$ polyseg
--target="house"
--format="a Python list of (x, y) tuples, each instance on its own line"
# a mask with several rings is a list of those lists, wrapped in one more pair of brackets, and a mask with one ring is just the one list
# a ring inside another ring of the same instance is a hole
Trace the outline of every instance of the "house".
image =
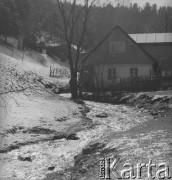
[(87, 87), (91, 87), (104, 89), (108, 89), (114, 87), (114, 85), (128, 79), (132, 79), (140, 77), (146, 77), (151, 79), (155, 72), (155, 68), (157, 63), (154, 57), (149, 53), (138, 43), (129, 35), (122, 29), (118, 25), (110, 31), (93, 54), (89, 57), (88, 61), (83, 63), (83, 67), (81, 73), (81, 82)]
[(129, 36), (133, 39), (143, 48), (155, 59), (158, 64), (158, 67), (156, 71), (159, 72), (162, 77), (168, 76), (172, 76), (172, 33), (149, 33), (145, 34), (129, 34)]

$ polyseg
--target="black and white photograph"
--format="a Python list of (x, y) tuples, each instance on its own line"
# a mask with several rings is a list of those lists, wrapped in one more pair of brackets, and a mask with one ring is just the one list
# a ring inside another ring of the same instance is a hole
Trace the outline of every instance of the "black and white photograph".
[(104, 180), (108, 179), (115, 180), (168, 180), (172, 179), (172, 0), (0, 0), (0, 180)]

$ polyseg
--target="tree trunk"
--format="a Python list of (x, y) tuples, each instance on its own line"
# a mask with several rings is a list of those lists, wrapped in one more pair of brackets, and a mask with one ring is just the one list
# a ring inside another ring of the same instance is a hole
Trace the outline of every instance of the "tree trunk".
[(80, 72), (78, 80), (78, 88), (79, 94), (79, 98), (82, 98), (83, 97), (82, 90), (83, 86), (82, 81), (82, 77), (81, 77), (83, 73), (81, 69)]
[(70, 86), (71, 93), (72, 97), (72, 99), (77, 99), (78, 97), (78, 90), (77, 77), (77, 73), (75, 72), (73, 73), (71, 73)]

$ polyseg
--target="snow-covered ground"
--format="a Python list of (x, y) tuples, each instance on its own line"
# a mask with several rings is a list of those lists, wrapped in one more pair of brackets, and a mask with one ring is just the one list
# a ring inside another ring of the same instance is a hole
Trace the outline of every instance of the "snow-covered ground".
[(36, 52), (32, 50), (28, 50), (22, 51), (15, 48), (8, 47), (1, 45), (0, 46), (0, 58), (5, 61), (7, 60), (5, 59), (11, 59), (11, 61), (19, 66), (23, 69), (27, 70), (31, 70), (34, 72), (35, 72), (44, 77), (48, 77), (49, 75), (50, 70), (50, 66), (55, 68), (62, 69), (67, 69), (67, 68), (57, 63), (51, 58), (46, 54), (41, 54)]
[[(53, 155), (50, 155), (53, 149), (50, 144), (56, 142), (55, 140), (58, 139), (63, 142), (70, 134), (78, 128), (76, 125), (82, 124), (81, 119), (80, 106), (70, 101), (53, 94), (51, 90), (47, 89), (43, 83), (56, 83), (68, 81), (68, 78), (53, 78), (49, 77), (49, 68), (48, 63), (51, 64), (51, 62), (48, 58), (45, 66), (38, 62), (34, 61), (34, 59), (26, 59), (23, 62), (19, 59), (13, 58), (0, 52), (0, 125), (0, 154), (1, 152), (0, 161), (0, 179), (37, 179), (46, 174), (42, 174), (45, 169), (51, 165), (47, 157), (51, 156), (54, 162), (55, 160)], [(31, 167), (27, 160), (23, 159), (23, 156), (32, 155), (35, 153), (38, 154), (35, 166)], [(60, 68), (64, 68), (57, 64), (55, 65)], [(47, 153), (45, 147), (48, 143)], [(27, 169), (29, 166), (31, 169)], [(37, 170), (39, 166), (41, 168)]]
[[(142, 163), (148, 163), (150, 159), (157, 164), (164, 162), (168, 164), (171, 172), (172, 162), (172, 155), (171, 151), (172, 145), (172, 123), (171, 114), (163, 117), (156, 117), (151, 115), (143, 109), (134, 108), (123, 105), (116, 105), (86, 101), (85, 104), (77, 104), (68, 97), (63, 97), (52, 93), (51, 88), (46, 88), (45, 83), (67, 82), (68, 78), (53, 78), (49, 77), (49, 66), (43, 65), (37, 61), (27, 59), (23, 63), (20, 59), (12, 58), (4, 53), (0, 53), (0, 127), (0, 179), (5, 180), (42, 180), (79, 180), (84, 179), (95, 180), (99, 180), (99, 160), (104, 157), (121, 157), (120, 168), (125, 162), (129, 162), (134, 165), (139, 162)], [(46, 64), (52, 64), (49, 59)]]

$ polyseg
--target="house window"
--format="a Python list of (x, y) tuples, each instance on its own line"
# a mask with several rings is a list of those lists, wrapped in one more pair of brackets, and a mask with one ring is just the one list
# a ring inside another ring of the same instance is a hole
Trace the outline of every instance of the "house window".
[(152, 77), (152, 69), (150, 69), (150, 77)]
[(110, 53), (125, 53), (125, 41), (112, 41), (114, 42), (110, 42)]
[(130, 77), (138, 77), (138, 68), (130, 68)]
[(116, 78), (116, 69), (114, 68), (109, 68), (108, 71), (108, 79), (111, 79), (109, 80), (114, 79)]

